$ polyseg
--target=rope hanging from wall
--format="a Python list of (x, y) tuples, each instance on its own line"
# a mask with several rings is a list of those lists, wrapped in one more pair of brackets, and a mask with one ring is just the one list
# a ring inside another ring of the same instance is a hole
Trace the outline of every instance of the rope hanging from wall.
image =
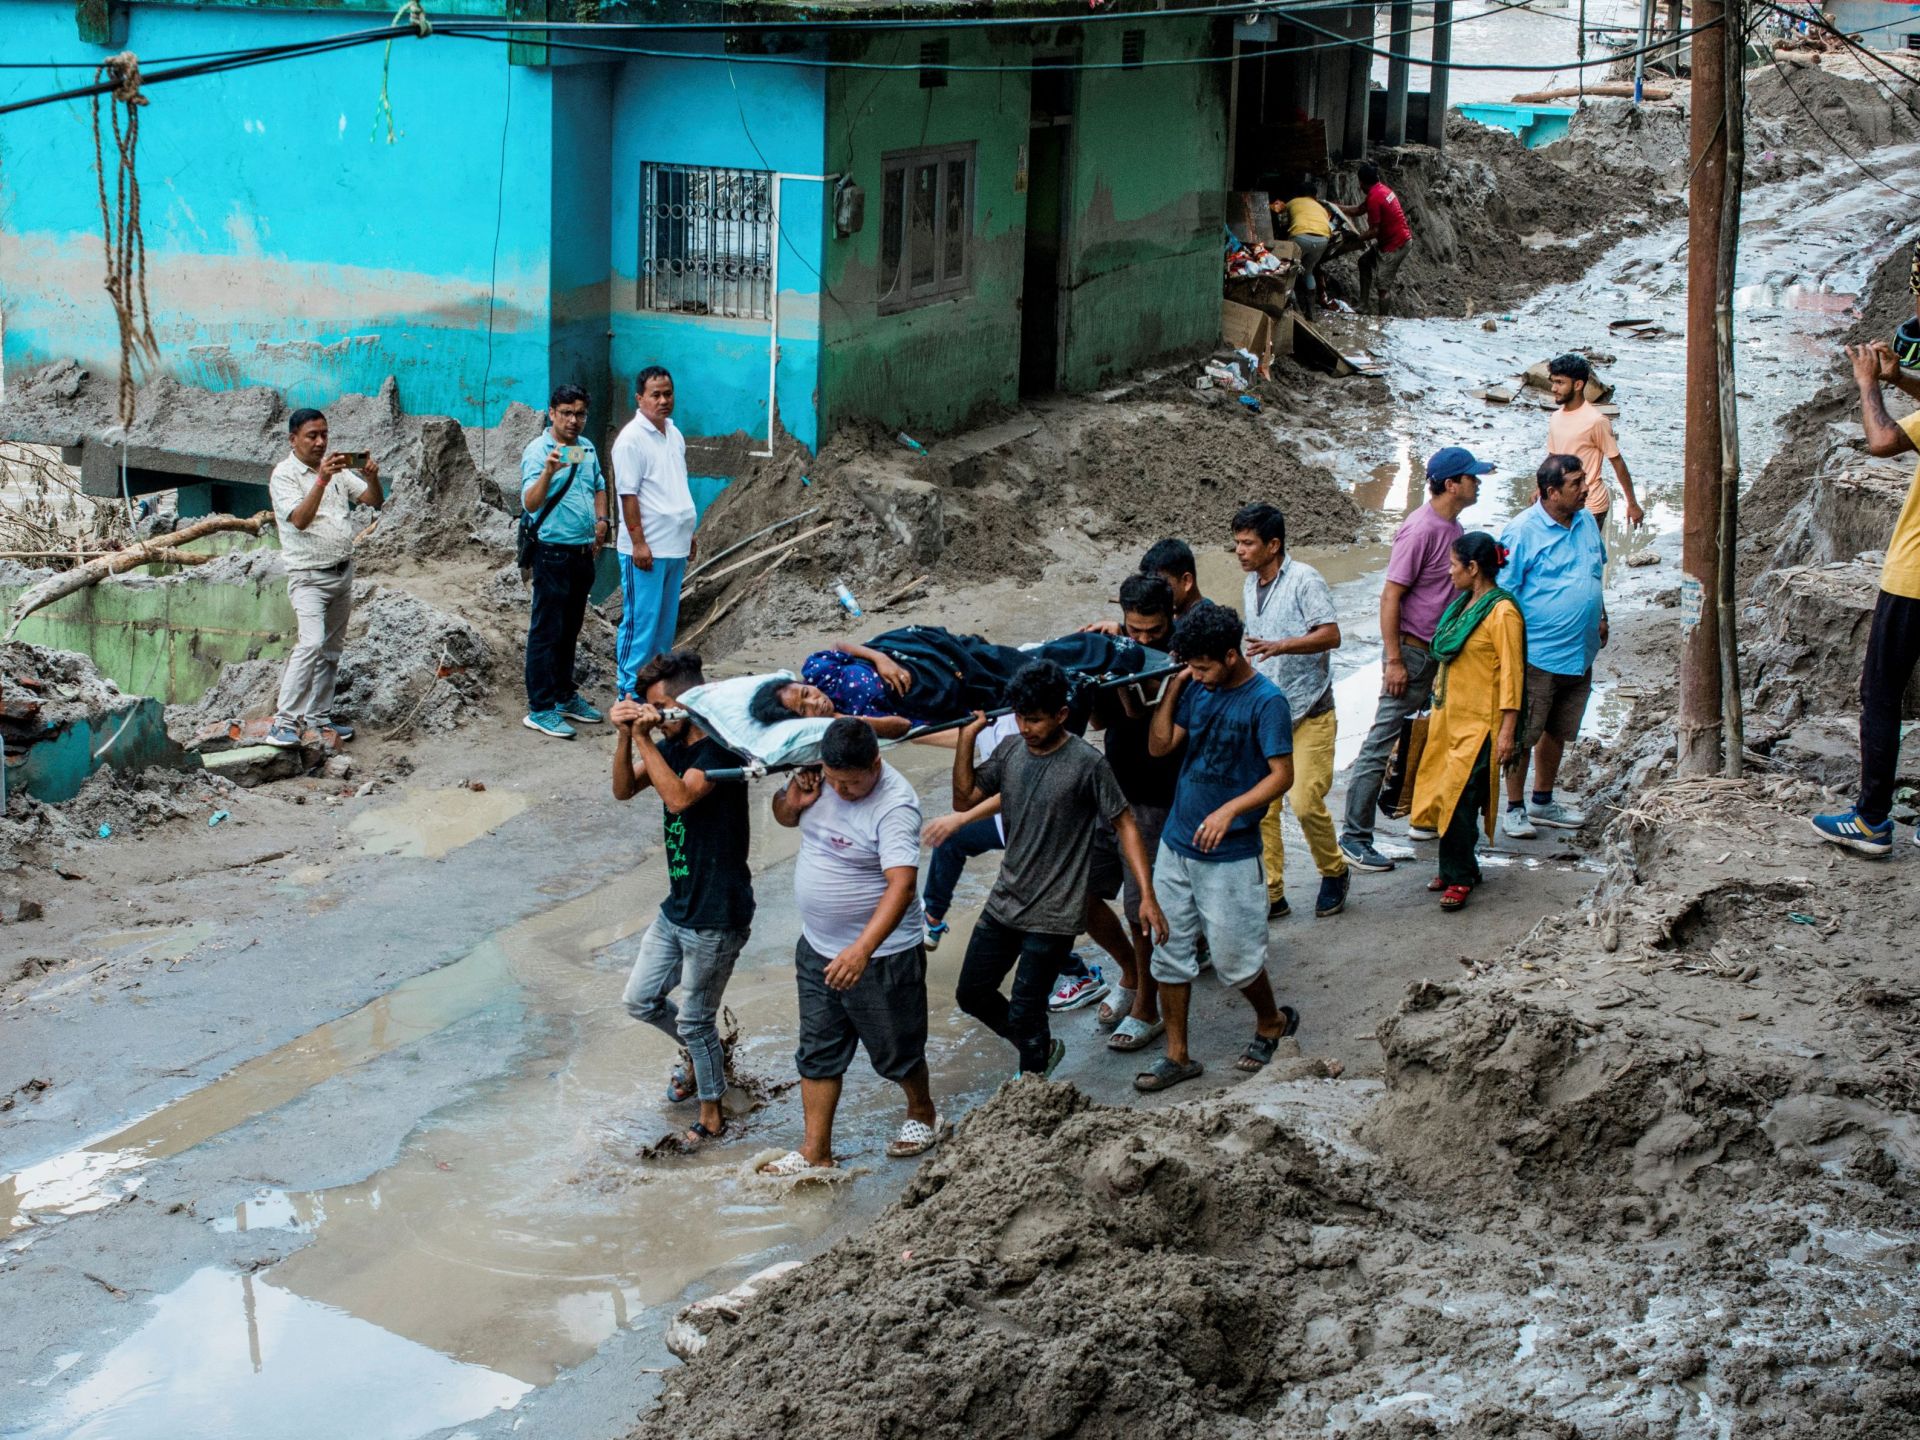
[(132, 425), (135, 402), (134, 362), (136, 355), (146, 364), (158, 363), (158, 348), (152, 327), (147, 291), (145, 247), (141, 221), (141, 196), (136, 166), (140, 109), (150, 103), (141, 92), (140, 68), (136, 54), (127, 51), (107, 59), (96, 71), (96, 82), (113, 82), (110, 94), (110, 127), (117, 159), (113, 204), (108, 200), (101, 121), (101, 95), (92, 100), (92, 121), (106, 269), (105, 286), (114, 306), (120, 338), (119, 416), (123, 428)]

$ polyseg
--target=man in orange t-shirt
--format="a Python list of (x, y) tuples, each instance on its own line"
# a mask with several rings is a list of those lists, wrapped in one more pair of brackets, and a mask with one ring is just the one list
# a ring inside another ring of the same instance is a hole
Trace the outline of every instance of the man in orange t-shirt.
[(1609, 418), (1585, 396), (1585, 387), (1591, 372), (1587, 358), (1573, 352), (1557, 357), (1549, 363), (1550, 388), (1559, 408), (1549, 422), (1547, 453), (1578, 457), (1587, 480), (1587, 508), (1598, 517), (1609, 512), (1612, 502), (1610, 490), (1605, 480), (1603, 462), (1609, 462), (1626, 499), (1625, 519), (1629, 528), (1638, 526), (1643, 518), (1627, 466), (1621, 453)]

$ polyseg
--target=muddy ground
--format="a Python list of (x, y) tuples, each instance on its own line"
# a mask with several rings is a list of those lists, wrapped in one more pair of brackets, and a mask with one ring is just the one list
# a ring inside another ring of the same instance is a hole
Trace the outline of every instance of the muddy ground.
[[(1275, 975), (1305, 1016), (1295, 1055), (1250, 1082), (1224, 1064), (1244, 1038), (1238, 1002), (1203, 989), (1195, 1033), (1209, 1076), (1174, 1105), (1135, 1105), (1132, 1061), (1102, 1049), (1086, 1014), (1064, 1020), (1066, 1085), (1005, 1087), (1005, 1048), (936, 1003), (934, 1086), (961, 1136), (915, 1171), (879, 1155), (897, 1115), (887, 1089), (855, 1068), (840, 1138), (849, 1178), (826, 1193), (768, 1191), (744, 1172), (792, 1139), (789, 836), (761, 822), (753, 853), (762, 915), (729, 997), (744, 1034), (735, 1141), (687, 1161), (635, 1158), (682, 1118), (656, 1098), (671, 1048), (618, 1010), (617, 988), (662, 889), (657, 808), (607, 802), (605, 734), (557, 746), (517, 727), (522, 591), (504, 563), (485, 486), (506, 428), (418, 470), (487, 521), (419, 548), (372, 546), (365, 581), (473, 629), (485, 648), (444, 731), (377, 726), (347, 752), (353, 771), (195, 797), (95, 841), (84, 826), (18, 837), (49, 901), (45, 920), (0, 929), (0, 1217), (0, 1369), (11, 1436), (202, 1431), (214, 1395), (232, 1433), (405, 1437), (624, 1434), (670, 1373), (644, 1434), (1115, 1434), (1157, 1421), (1209, 1434), (1685, 1435), (1905, 1433), (1913, 1419), (1912, 1003), (1896, 940), (1914, 922), (1911, 847), (1879, 869), (1812, 847), (1799, 815), (1820, 800), (1793, 754), (1737, 790), (1677, 786), (1667, 775), (1677, 539), (1682, 224), (1671, 219), (1587, 248), (1559, 284), (1499, 316), (1340, 324), (1341, 340), (1382, 355), (1389, 377), (1331, 382), (1284, 366), (1259, 417), (1215, 409), (1175, 372), (1107, 397), (1054, 402), (913, 457), (879, 436), (839, 436), (811, 466), (782, 462), (729, 491), (707, 520), (710, 547), (817, 504), (825, 540), (757, 560), (688, 615), (724, 670), (786, 663), (822, 639), (919, 619), (1034, 639), (1103, 613), (1141, 546), (1168, 529), (1195, 537), (1209, 594), (1235, 595), (1220, 519), (1242, 498), (1276, 498), (1293, 516), (1298, 552), (1333, 580), (1347, 642), (1335, 658), (1345, 764), (1377, 688), (1380, 536), (1419, 499), (1416, 465), (1438, 443), (1467, 443), (1502, 464), (1468, 523), (1495, 528), (1523, 504), (1546, 415), (1528, 394), (1501, 408), (1473, 393), (1572, 343), (1606, 354), (1650, 524), (1617, 548), (1658, 562), (1611, 573), (1617, 632), (1567, 785), (1612, 805), (1586, 838), (1500, 843), (1468, 913), (1442, 920), (1419, 883), (1428, 859), (1388, 826), (1382, 841), (1416, 863), (1356, 881), (1348, 915), (1274, 927)], [(1755, 193), (1743, 270), (1743, 423), (1756, 468), (1832, 353), (1881, 256), (1861, 239), (1912, 227), (1907, 210), (1835, 164)], [(774, 1260), (817, 1256), (691, 1368), (675, 1368), (659, 1340), (674, 1309)], [(433, 697), (418, 654), (389, 660), (369, 624), (348, 660), (373, 693)], [(993, 867), (973, 866), (932, 982), (945, 995)], [(944, 807), (942, 754), (901, 755), (933, 814)], [(904, 597), (856, 624), (829, 594), (842, 574), (865, 599)], [(1669, 325), (1650, 341), (1610, 338), (1607, 322), (1631, 313)], [(1893, 148), (1881, 162), (1899, 184), (1920, 185), (1920, 152)], [(604, 694), (605, 625), (590, 629), (588, 693)], [(1815, 686), (1808, 718), (1831, 726), (1848, 697)], [(1855, 532), (1824, 507), (1812, 523), (1838, 552)], [(1308, 909), (1316, 877), (1288, 874), (1296, 911)], [(137, 803), (138, 786), (87, 803)]]

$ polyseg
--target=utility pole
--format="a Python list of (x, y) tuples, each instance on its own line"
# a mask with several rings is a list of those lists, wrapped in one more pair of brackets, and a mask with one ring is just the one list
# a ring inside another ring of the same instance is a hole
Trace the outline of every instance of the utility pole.
[(1724, 728), (1724, 774), (1739, 779), (1744, 769), (1744, 712), (1739, 654), (1736, 597), (1740, 447), (1733, 325), (1733, 296), (1736, 290), (1738, 237), (1743, 191), (1745, 148), (1745, 96), (1746, 0), (1723, 0), (1724, 103), (1726, 158), (1717, 267), (1715, 341), (1722, 449), (1718, 517), (1718, 561), (1717, 619)]
[(1725, 18), (1723, 0), (1694, 0), (1693, 19), (1696, 32), (1691, 49), (1691, 178), (1689, 196), (1688, 297), (1681, 601), (1680, 709), (1677, 724), (1677, 769), (1682, 775), (1714, 775), (1722, 765), (1722, 658), (1719, 645), (1723, 442), (1719, 347), (1716, 332), (1727, 165), (1726, 88), (1727, 49), (1719, 33), (1701, 29)]

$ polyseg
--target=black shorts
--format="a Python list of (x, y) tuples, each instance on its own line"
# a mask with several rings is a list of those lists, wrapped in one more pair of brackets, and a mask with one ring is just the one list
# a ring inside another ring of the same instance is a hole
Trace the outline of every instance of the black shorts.
[(824, 981), (824, 970), (832, 957), (819, 955), (803, 936), (797, 941), (795, 955), (799, 1026), (796, 1067), (803, 1080), (837, 1079), (850, 1067), (857, 1045), (864, 1046), (874, 1070), (884, 1078), (899, 1082), (924, 1063), (928, 1033), (928, 1005), (925, 950), (920, 945), (872, 959), (858, 982), (848, 991), (835, 991)]
[[(1128, 922), (1138, 929), (1141, 892), (1125, 865), (1119, 846), (1117, 833), (1110, 823), (1102, 821), (1097, 824), (1089, 884), (1089, 897), (1109, 901), (1117, 894), (1123, 894), (1123, 908)], [(1136, 804), (1130, 807), (1144, 844), (1150, 866), (1157, 851), (1169, 812), (1166, 808)]]

